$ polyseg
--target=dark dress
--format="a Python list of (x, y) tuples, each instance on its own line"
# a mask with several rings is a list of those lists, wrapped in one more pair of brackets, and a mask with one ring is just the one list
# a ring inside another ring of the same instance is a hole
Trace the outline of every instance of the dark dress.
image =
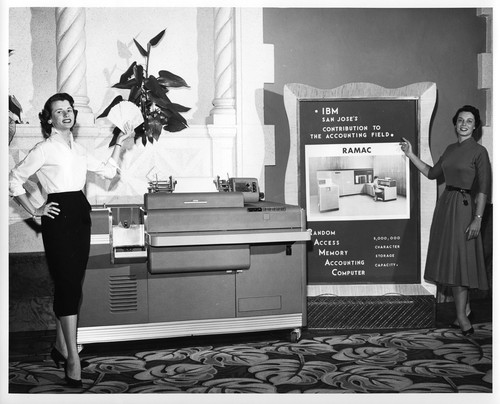
[[(472, 138), (461, 143), (456, 143), (449, 145), (435, 166), (429, 170), (429, 179), (435, 179), (443, 173), (447, 187), (439, 198), (432, 221), (424, 278), (429, 281), (449, 286), (464, 286), (469, 288), (487, 290), (489, 286), (485, 264), (481, 236), (467, 241), (466, 230), (472, 220), (475, 213), (475, 195), (480, 192), (488, 195), (490, 191), (491, 173), (491, 168), (487, 150)], [(470, 190), (470, 194), (448, 189), (450, 186)]]

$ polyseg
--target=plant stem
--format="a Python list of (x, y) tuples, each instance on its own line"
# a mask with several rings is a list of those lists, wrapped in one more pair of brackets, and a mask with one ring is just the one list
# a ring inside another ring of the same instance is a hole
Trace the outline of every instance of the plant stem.
[(149, 76), (148, 72), (149, 70), (149, 61), (151, 48), (151, 44), (149, 42), (147, 45), (146, 68), (146, 78), (150, 77)]

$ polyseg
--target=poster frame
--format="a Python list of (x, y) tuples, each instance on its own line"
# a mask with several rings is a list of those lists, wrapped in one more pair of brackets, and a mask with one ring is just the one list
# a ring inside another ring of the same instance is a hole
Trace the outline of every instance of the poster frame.
[[(429, 137), (432, 114), (435, 106), (437, 93), (436, 84), (431, 82), (421, 82), (398, 88), (390, 89), (371, 83), (349, 83), (333, 89), (320, 89), (305, 84), (297, 83), (285, 84), (283, 93), (285, 107), (289, 123), (290, 135), (290, 149), (285, 178), (285, 203), (300, 204), (304, 191), (300, 179), (302, 167), (301, 166), (299, 122), (298, 121), (298, 104), (301, 100), (310, 99), (324, 100), (330, 98), (334, 100), (343, 99), (382, 99), (402, 97), (416, 98), (418, 107), (417, 118), (417, 136), (419, 140), (415, 150), (423, 160), (432, 161), (429, 145)], [(353, 285), (308, 285), (308, 296), (326, 293), (332, 293), (338, 295), (376, 295), (394, 292), (419, 294), (419, 290), (425, 289), (424, 293), (435, 293), (435, 286), (426, 282), (421, 277), (420, 284), (414, 285), (399, 284), (395, 285)], [(422, 276), (427, 247), (429, 230), (436, 198), (436, 189), (429, 181), (425, 181), (419, 185), (420, 211), (420, 263)]]

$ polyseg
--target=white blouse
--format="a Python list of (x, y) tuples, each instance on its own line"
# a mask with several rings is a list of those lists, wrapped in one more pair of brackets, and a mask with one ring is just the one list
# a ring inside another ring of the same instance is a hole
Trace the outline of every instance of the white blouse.
[(102, 162), (87, 152), (83, 146), (75, 142), (71, 133), (70, 138), (70, 148), (60, 133), (53, 129), (50, 137), (35, 145), (21, 162), (12, 169), (9, 176), (9, 191), (11, 196), (17, 196), (26, 193), (23, 185), (31, 175), (36, 174), (43, 188), (48, 194), (83, 190), (86, 180), (87, 171), (95, 172), (105, 178), (111, 179), (116, 175), (118, 168), (116, 161), (110, 157), (107, 162)]

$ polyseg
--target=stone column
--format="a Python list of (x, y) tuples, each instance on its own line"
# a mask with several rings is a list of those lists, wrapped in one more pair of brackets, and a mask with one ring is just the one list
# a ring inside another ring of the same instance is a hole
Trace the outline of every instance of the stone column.
[(211, 112), (212, 122), (214, 124), (232, 125), (236, 123), (235, 92), (235, 68), (234, 25), (234, 8), (215, 8), (214, 28), (215, 68), (215, 97), (212, 103), (214, 107)]
[(215, 85), (213, 104), (214, 108), (210, 112), (210, 121), (207, 126), (208, 133), (212, 141), (212, 177), (219, 175), (224, 179), (228, 176), (236, 176), (237, 172), (236, 142), (237, 134), (236, 120), (235, 77), (234, 8), (215, 8), (214, 17), (214, 23), (215, 75), (214, 79)]
[(56, 36), (57, 52), (56, 56), (57, 72), (57, 88), (59, 92), (65, 92), (71, 94), (75, 101), (75, 107), (78, 111), (78, 124), (93, 124), (95, 120), (91, 109), (89, 105), (89, 99), (87, 95), (86, 70), (86, 39), (85, 28), (86, 16), (84, 8), (61, 7), (56, 9)]

